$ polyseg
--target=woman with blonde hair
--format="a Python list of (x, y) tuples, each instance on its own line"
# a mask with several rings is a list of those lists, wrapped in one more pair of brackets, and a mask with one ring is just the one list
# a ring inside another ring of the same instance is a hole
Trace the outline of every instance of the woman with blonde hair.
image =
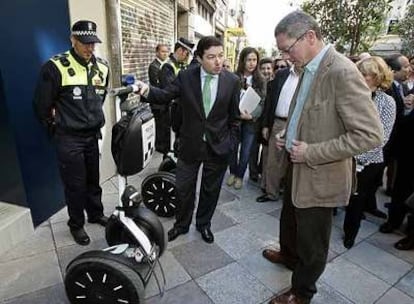
[(349, 249), (353, 246), (359, 229), (364, 210), (376, 216), (384, 217), (386, 215), (378, 210), (377, 207), (375, 194), (382, 178), (384, 168), (383, 147), (388, 140), (395, 121), (396, 107), (394, 99), (383, 92), (392, 85), (393, 77), (393, 73), (385, 62), (381, 57), (373, 56), (357, 62), (357, 65), (372, 93), (372, 100), (376, 105), (384, 131), (384, 142), (379, 146), (355, 157), (357, 165), (357, 191), (351, 196), (349, 204), (346, 210), (346, 214), (344, 222), (344, 246)]

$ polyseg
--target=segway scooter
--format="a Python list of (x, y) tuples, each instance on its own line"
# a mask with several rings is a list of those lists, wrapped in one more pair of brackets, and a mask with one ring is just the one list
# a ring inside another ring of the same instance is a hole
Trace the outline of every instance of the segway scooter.
[[(134, 187), (127, 184), (127, 176), (140, 172), (149, 162), (153, 153), (155, 125), (149, 106), (139, 103), (133, 107), (125, 107), (128, 94), (138, 89), (134, 86), (129, 85), (119, 89), (112, 90), (111, 94), (116, 96), (116, 115), (119, 120), (113, 128), (112, 153), (117, 167), (120, 198), (119, 205), (109, 219), (106, 229), (106, 238), (109, 248), (87, 252), (80, 255), (70, 262), (66, 269), (66, 274), (64, 282), (69, 303), (106, 304), (120, 303), (139, 304), (144, 302), (144, 289), (153, 276), (162, 296), (165, 284), (165, 277), (159, 258), (167, 247), (163, 227), (157, 216), (147, 209), (139, 206), (142, 200), (140, 195)], [(161, 283), (155, 271), (157, 264), (162, 277)]]

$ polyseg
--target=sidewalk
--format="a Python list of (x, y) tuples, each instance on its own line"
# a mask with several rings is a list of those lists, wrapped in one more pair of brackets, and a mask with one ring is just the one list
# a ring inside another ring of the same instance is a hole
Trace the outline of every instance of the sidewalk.
[[(224, 185), (212, 224), (212, 229), (215, 234), (215, 242), (210, 245), (203, 241), (193, 225), (189, 233), (168, 244), (168, 249), (161, 258), (167, 281), (166, 292), (161, 299), (153, 279), (146, 289), (146, 304), (166, 303), (195, 304), (256, 304), (267, 303), (272, 296), (289, 287), (291, 271), (266, 261), (261, 255), (262, 249), (268, 246), (278, 246), (279, 222), (281, 202), (256, 203), (254, 199), (262, 193), (256, 185), (246, 181), (242, 190), (234, 190)], [(334, 220), (330, 248), (329, 263), (319, 283), (318, 293), (313, 300), (312, 304), (345, 304), (350, 303), (407, 304), (414, 303), (414, 251), (399, 251), (394, 249), (393, 243), (400, 239), (402, 235), (378, 233), (379, 220), (369, 217), (362, 225), (357, 242), (351, 250), (346, 250), (341, 243), (344, 211), (340, 210)], [(71, 260), (82, 252), (106, 247), (103, 227), (87, 224), (86, 229), (91, 237), (91, 245), (84, 247), (75, 244), (66, 225), (67, 217), (65, 208), (37, 228), (34, 237), (0, 257), (0, 304), (53, 304), (68, 303), (65, 296), (63, 278), (66, 266)], [(103, 183), (105, 212), (110, 215), (118, 201), (117, 178), (115, 177)], [(159, 154), (144, 171), (128, 179), (129, 183), (139, 188), (144, 177), (155, 171), (160, 161)], [(173, 218), (162, 218), (165, 231), (172, 227)], [(380, 205), (390, 199), (378, 194)]]

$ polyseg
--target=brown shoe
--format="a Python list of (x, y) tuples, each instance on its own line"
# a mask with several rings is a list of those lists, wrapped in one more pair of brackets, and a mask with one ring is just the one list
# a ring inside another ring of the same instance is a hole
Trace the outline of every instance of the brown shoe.
[(288, 291), (271, 299), (269, 303), (270, 304), (309, 304), (310, 302), (310, 300), (302, 297), (300, 297), (294, 294), (290, 291)]
[(281, 264), (285, 266), (290, 270), (294, 270), (295, 266), (296, 263), (294, 259), (285, 256), (279, 251), (271, 249), (264, 249), (262, 253), (263, 257), (270, 261), (271, 262), (277, 264)]

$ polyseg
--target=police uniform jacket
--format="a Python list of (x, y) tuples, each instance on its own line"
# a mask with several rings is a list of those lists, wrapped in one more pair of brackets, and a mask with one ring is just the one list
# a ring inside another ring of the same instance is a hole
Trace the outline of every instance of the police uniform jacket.
[(102, 106), (105, 98), (109, 71), (108, 64), (103, 60), (94, 56), (87, 62), (78, 56), (72, 48), (71, 50), (53, 57), (46, 63), (42, 67), (39, 81), (36, 89), (34, 101), (35, 111), (41, 122), (46, 126), (53, 122), (56, 124), (56, 132), (62, 134), (70, 134), (80, 136), (89, 136), (96, 135), (105, 122)]

